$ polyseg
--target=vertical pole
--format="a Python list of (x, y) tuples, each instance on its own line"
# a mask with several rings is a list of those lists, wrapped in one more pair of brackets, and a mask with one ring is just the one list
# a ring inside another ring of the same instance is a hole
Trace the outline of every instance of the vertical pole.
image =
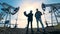
[[(9, 13), (9, 21), (10, 25), (9, 23), (11, 29), (11, 13)], [(9, 8), (9, 12), (11, 12), (11, 8)]]
[(51, 21), (53, 27), (53, 8), (51, 6)]
[(10, 25), (9, 23), (11, 29), (11, 14), (9, 14), (9, 21)]
[[(5, 33), (6, 31), (6, 24), (4, 22), (4, 34), (7, 34)], [(5, 19), (5, 21), (6, 21), (8, 17), (8, 12)]]
[[(11, 8), (9, 6), (8, 10), (9, 8), (8, 14), (9, 12), (9, 26), (11, 29), (11, 15), (10, 11), (11, 13)], [(11, 34), (11, 30), (9, 28), (10, 32), (9, 30), (9, 34)]]
[[(54, 11), (54, 15), (56, 19), (57, 24), (58, 24), (58, 20)], [(56, 10), (55, 9), (55, 11), (56, 11)]]
[(14, 28), (17, 28), (17, 24), (18, 16), (18, 12), (17, 15), (15, 26)]
[(51, 21), (53, 27), (53, 13), (51, 13)]

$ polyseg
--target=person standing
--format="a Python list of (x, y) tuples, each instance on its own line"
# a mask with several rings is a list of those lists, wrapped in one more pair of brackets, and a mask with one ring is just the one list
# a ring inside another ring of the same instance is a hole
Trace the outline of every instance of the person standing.
[(24, 13), (25, 16), (28, 17), (28, 22), (27, 27), (26, 34), (28, 34), (28, 31), (29, 23), (31, 23), (31, 34), (33, 34), (32, 23), (33, 19), (33, 16), (32, 9), (29, 14), (26, 14), (26, 10)]
[(39, 11), (37, 10), (39, 9), (36, 9), (35, 18), (36, 18), (37, 26), (37, 31), (41, 31), (39, 29), (39, 22), (38, 24), (39, 20), (42, 26), (42, 30), (44, 33), (45, 29), (44, 31), (44, 25), (43, 25), (41, 17), (42, 13)]

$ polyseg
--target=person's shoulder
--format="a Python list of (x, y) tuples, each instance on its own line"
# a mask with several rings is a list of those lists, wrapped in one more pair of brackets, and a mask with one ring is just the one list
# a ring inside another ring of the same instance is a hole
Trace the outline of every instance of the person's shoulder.
[(36, 11), (35, 15), (37, 13)]
[(37, 12), (42, 13), (40, 11)]

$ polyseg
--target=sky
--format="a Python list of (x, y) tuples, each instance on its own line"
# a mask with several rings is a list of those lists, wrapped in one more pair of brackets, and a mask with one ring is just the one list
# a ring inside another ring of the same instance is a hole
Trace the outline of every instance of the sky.
[[(36, 28), (37, 27), (36, 22), (36, 20), (34, 16), (36, 11), (36, 8), (38, 8), (40, 12), (41, 11), (43, 13), (43, 11), (41, 7), (42, 2), (43, 3), (46, 4), (59, 3), (60, 3), (60, 0), (0, 0), (0, 2), (4, 2), (9, 4), (14, 7), (18, 7), (19, 5), (20, 8), (18, 12), (16, 13), (18, 14), (12, 15), (11, 19), (11, 23), (14, 24), (16, 23), (16, 18), (17, 20), (18, 28), (25, 28), (27, 25), (27, 18), (28, 17), (24, 16), (23, 12), (26, 11), (27, 13), (27, 15), (30, 11), (31, 9), (33, 12), (33, 27)], [(47, 21), (50, 22), (51, 22), (51, 16), (50, 18), (51, 14), (49, 12), (48, 14), (49, 8), (46, 8), (46, 12), (47, 12), (45, 16)], [(42, 17), (42, 20), (45, 27), (46, 27), (45, 22), (45, 20), (44, 15), (40, 16)], [(40, 26), (41, 28), (41, 24), (39, 24)], [(1, 5), (0, 9), (1, 7), (2, 7)], [(0, 10), (0, 11), (1, 11), (2, 10)], [(51, 25), (51, 24), (50, 23), (50, 25)], [(13, 26), (12, 25), (12, 27), (13, 27)], [(29, 27), (30, 27), (30, 26), (29, 25)]]

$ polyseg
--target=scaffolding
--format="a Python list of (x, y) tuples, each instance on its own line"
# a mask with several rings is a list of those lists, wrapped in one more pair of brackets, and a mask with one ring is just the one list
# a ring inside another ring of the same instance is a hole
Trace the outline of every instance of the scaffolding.
[[(58, 24), (59, 24), (58, 19), (59, 16), (60, 18), (60, 10), (59, 12), (60, 8), (60, 3), (48, 4), (46, 4), (42, 3), (42, 8), (45, 12), (46, 8), (46, 7), (50, 7), (51, 11), (48, 12), (51, 13), (51, 21), (52, 27), (54, 23), (53, 24), (53, 19), (55, 16), (55, 19), (57, 23)], [(47, 26), (49, 25), (47, 24), (46, 24)], [(54, 13), (54, 16), (53, 15)], [(45, 18), (45, 20), (46, 20), (46, 19)]]
[[(3, 14), (1, 16), (3, 16), (4, 13), (6, 13), (7, 15), (4, 15), (5, 16), (7, 17), (5, 18), (5, 23), (1, 23), (1, 24), (4, 24), (4, 28), (6, 24), (10, 25), (9, 27), (11, 27), (11, 25), (15, 25), (15, 24), (11, 24), (11, 17), (13, 17), (11, 15), (15, 15), (18, 12), (19, 9), (19, 7), (16, 8), (4, 2), (0, 2), (0, 4), (3, 8), (0, 9), (3, 11)], [(7, 20), (9, 15), (9, 20)], [(0, 21), (2, 20), (2, 18), (4, 18), (4, 17), (2, 17)], [(9, 24), (8, 23), (9, 23)], [(16, 24), (17, 24), (17, 23)]]

